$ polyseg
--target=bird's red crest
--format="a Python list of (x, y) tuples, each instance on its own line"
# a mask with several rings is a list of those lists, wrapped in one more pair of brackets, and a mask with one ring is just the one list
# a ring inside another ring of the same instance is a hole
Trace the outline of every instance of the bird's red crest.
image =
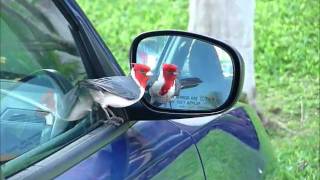
[(133, 63), (132, 66), (133, 64), (133, 69), (136, 71), (140, 71), (149, 72), (151, 70), (149, 66), (142, 64)]
[(163, 71), (172, 72), (176, 72), (177, 70), (177, 66), (173, 64), (164, 64), (163, 67)]
[(138, 64), (134, 63), (136, 64), (131, 64), (133, 65), (133, 69), (135, 77), (134, 77), (140, 84), (143, 88), (146, 88), (147, 82), (149, 79), (148, 75), (146, 74), (151, 71), (150, 67), (146, 65), (142, 64)]
[(164, 95), (167, 93), (168, 93), (169, 89), (172, 88), (177, 77), (177, 71), (178, 69), (176, 65), (172, 64), (163, 64), (163, 77), (165, 81), (165, 82), (161, 89), (160, 90), (159, 94), (163, 96)]

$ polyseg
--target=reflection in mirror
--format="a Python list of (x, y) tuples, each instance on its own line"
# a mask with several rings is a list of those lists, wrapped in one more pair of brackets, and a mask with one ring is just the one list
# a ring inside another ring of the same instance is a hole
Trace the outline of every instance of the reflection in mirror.
[(190, 111), (195, 110), (210, 110), (217, 109), (226, 102), (230, 94), (234, 74), (233, 67), (233, 62), (230, 55), (225, 50), (214, 44), (193, 38), (182, 36), (160, 36), (148, 37), (139, 42), (136, 55), (136, 62), (148, 65), (151, 68), (154, 75), (149, 81), (144, 98), (148, 103), (159, 108), (165, 109), (186, 110)]

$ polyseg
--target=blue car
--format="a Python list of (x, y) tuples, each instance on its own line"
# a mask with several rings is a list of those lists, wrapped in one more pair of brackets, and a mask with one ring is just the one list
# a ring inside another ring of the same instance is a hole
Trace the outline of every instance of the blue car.
[[(106, 124), (106, 113), (101, 107), (93, 105), (88, 113), (76, 119), (68, 120), (59, 115), (60, 111), (74, 110), (77, 106), (65, 96), (83, 80), (112, 76), (124, 76), (125, 74), (110, 51), (78, 5), (74, 0), (45, 0), (31, 1), (15, 0), (1, 1), (0, 21), (1, 29), (0, 90), (1, 95), (0, 108), (0, 130), (1, 136), (0, 147), (1, 179), (112, 179), (116, 180), (133, 179), (262, 179), (274, 168), (274, 158), (268, 137), (257, 115), (251, 107), (237, 101), (242, 89), (244, 66), (241, 56), (234, 48), (220, 41), (204, 36), (187, 32), (170, 30), (147, 32), (137, 36), (132, 43), (129, 64), (144, 64), (150, 67), (153, 75), (148, 81), (144, 94), (140, 101), (128, 107), (122, 108), (109, 107), (113, 114), (125, 121), (119, 124)], [(175, 66), (174, 72), (164, 70), (167, 65)], [(75, 98), (81, 99), (81, 94), (76, 94)]]

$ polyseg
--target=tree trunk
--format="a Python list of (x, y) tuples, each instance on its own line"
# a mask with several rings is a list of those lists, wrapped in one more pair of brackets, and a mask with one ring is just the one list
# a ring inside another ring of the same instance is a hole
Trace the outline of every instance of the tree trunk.
[(255, 97), (254, 61), (253, 56), (253, 41), (254, 35), (253, 31), (254, 27), (254, 18), (255, 0), (189, 0), (189, 20), (188, 31), (206, 35), (225, 42), (231, 45), (237, 49), (243, 57), (245, 64), (245, 74), (243, 91), (250, 105), (256, 106)]

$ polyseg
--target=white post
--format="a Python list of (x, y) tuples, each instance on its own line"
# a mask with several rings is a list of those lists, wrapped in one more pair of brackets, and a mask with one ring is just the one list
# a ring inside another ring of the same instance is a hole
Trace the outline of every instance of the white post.
[(189, 0), (189, 22), (188, 31), (203, 34), (223, 41), (231, 45), (237, 49), (243, 57), (245, 64), (245, 77), (243, 91), (246, 95), (250, 104), (255, 105), (255, 90), (254, 67), (253, 45), (254, 35), (253, 31), (254, 29), (254, 20), (255, 0)]

